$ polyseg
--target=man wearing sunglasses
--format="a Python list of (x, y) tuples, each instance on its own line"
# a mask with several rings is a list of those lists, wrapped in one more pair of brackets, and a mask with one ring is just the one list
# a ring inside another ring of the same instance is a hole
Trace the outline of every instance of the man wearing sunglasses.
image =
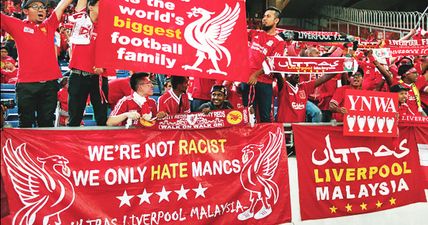
[(26, 19), (22, 21), (16, 18), (1, 13), (1, 28), (12, 35), (16, 43), (19, 57), (19, 68), (16, 89), (18, 105), (19, 123), (19, 127), (31, 127), (37, 122), (38, 127), (53, 127), (55, 118), (54, 114), (57, 102), (57, 93), (59, 86), (57, 79), (61, 77), (61, 72), (58, 65), (54, 43), (55, 32), (59, 25), (64, 11), (73, 0), (61, 0), (50, 16), (46, 19), (47, 13), (46, 1), (42, 0), (28, 0), (22, 2), (22, 11)]

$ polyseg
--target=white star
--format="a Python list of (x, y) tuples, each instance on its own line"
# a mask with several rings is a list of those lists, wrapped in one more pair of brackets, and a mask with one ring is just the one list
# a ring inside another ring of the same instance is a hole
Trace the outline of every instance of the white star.
[(121, 201), (120, 204), (119, 208), (123, 206), (125, 204), (129, 206), (131, 206), (130, 203), (130, 199), (131, 199), (135, 196), (133, 195), (128, 195), (126, 191), (127, 190), (125, 190), (122, 196), (117, 196), (116, 198), (120, 200)]
[(187, 192), (191, 190), (189, 189), (184, 189), (184, 187), (185, 186), (181, 185), (181, 189), (176, 191), (175, 191), (178, 195), (177, 201), (181, 199), (182, 198), (187, 199)]
[(161, 192), (156, 192), (157, 196), (158, 194), (160, 198), (159, 200), (159, 204), (162, 200), (165, 200), (169, 202), (169, 200), (168, 195), (172, 192), (170, 191), (166, 191), (164, 185)]
[(194, 190), (196, 193), (195, 199), (199, 196), (201, 196), (205, 198), (205, 194), (204, 192), (209, 188), (203, 188), (201, 184), (200, 182), (198, 188), (194, 189), (191, 190)]
[(139, 205), (140, 205), (145, 202), (148, 202), (146, 203), (151, 204), (149, 199), (152, 194), (153, 193), (149, 193), (145, 191), (147, 190), (145, 188), (143, 192), (144, 193), (137, 195), (140, 199), (140, 201)]

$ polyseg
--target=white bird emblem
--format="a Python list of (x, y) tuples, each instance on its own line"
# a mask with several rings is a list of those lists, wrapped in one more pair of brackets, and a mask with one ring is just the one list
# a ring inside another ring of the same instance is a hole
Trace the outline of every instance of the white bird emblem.
[(70, 170), (66, 163), (70, 162), (62, 156), (57, 155), (49, 156), (45, 158), (41, 158), (37, 157), (37, 163), (29, 156), (26, 150), (26, 143), (22, 144), (15, 149), (13, 148), (11, 139), (8, 139), (2, 150), (4, 161), (7, 167), (7, 171), (12, 182), (14, 188), (24, 206), (14, 215), (12, 225), (30, 225), (34, 224), (53, 225), (57, 225), (61, 224), (60, 213), (66, 210), (73, 204), (75, 197), (75, 193), (73, 185), (66, 176), (70, 176)]
[(218, 61), (223, 59), (223, 54), (227, 60), (227, 66), (229, 66), (231, 59), (231, 55), (228, 49), (222, 46), (230, 35), (239, 16), (240, 10), (238, 2), (233, 10), (226, 3), (224, 10), (214, 18), (210, 18), (214, 13), (201, 8), (192, 7), (191, 12), (187, 13), (189, 18), (201, 16), (200, 18), (187, 25), (184, 32), (184, 38), (188, 44), (197, 50), (196, 55), (197, 59), (193, 65), (184, 65), (181, 67), (185, 70), (194, 70), (202, 72), (202, 69), (198, 67), (208, 57), (211, 61), (214, 68), (206, 71), (210, 74), (216, 73), (217, 74), (227, 75), (228, 74), (219, 68)]
[[(250, 144), (242, 148), (243, 156), (242, 155), (244, 165), (240, 175), (241, 183), (244, 189), (250, 192), (250, 200), (251, 204), (248, 209), (238, 215), (238, 219), (242, 221), (247, 220), (253, 217), (258, 220), (266, 217), (272, 213), (272, 208), (269, 201), (274, 204), (278, 201), (279, 195), (279, 189), (277, 184), (272, 180), (278, 166), (281, 152), (281, 148), (284, 144), (284, 136), (278, 127), (276, 133), (269, 132), (269, 141), (266, 147), (263, 150), (264, 145)], [(260, 200), (262, 204), (262, 206), (258, 212), (254, 213), (255, 207)]]

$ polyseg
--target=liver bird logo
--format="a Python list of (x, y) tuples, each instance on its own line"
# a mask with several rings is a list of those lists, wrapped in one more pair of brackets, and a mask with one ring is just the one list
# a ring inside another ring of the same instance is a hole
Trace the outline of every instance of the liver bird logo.
[[(277, 184), (273, 180), (276, 170), (278, 166), (281, 152), (281, 148), (284, 140), (284, 136), (278, 127), (276, 133), (269, 132), (269, 141), (265, 148), (265, 145), (249, 144), (242, 149), (243, 154), (242, 159), (244, 165), (240, 175), (241, 183), (244, 189), (251, 193), (249, 199), (251, 204), (248, 209), (238, 215), (238, 219), (242, 221), (252, 218), (259, 220), (266, 217), (272, 213), (272, 207), (270, 203), (276, 204), (279, 197), (279, 189)], [(262, 206), (259, 211), (255, 213), (255, 208), (259, 202), (263, 205)]]
[(26, 147), (26, 143), (22, 144), (14, 149), (12, 145), (12, 141), (9, 138), (2, 150), (3, 157), (7, 168), (8, 173), (14, 188), (24, 206), (17, 212), (13, 219), (13, 225), (25, 225), (40, 224), (41, 220), (43, 225), (57, 225), (61, 224), (60, 213), (64, 211), (70, 207), (74, 201), (75, 197), (75, 192), (72, 184), (67, 177), (70, 176), (70, 170), (66, 163), (70, 162), (62, 156), (57, 155), (49, 156), (45, 158), (41, 158), (37, 157), (37, 161), (35, 161), (27, 154)]
[(228, 49), (222, 46), (230, 35), (239, 16), (240, 10), (238, 2), (233, 10), (226, 4), (224, 9), (220, 14), (213, 18), (214, 13), (201, 8), (193, 7), (190, 12), (187, 13), (189, 18), (196, 17), (200, 18), (187, 25), (184, 32), (184, 38), (189, 45), (196, 49), (196, 55), (197, 59), (193, 65), (184, 65), (181, 67), (185, 70), (194, 70), (202, 72), (202, 69), (198, 67), (207, 58), (211, 61), (213, 68), (205, 71), (210, 74), (219, 74), (226, 75), (228, 74), (219, 68), (218, 61), (223, 59), (225, 57), (227, 61), (227, 66), (229, 66), (231, 59), (231, 55)]

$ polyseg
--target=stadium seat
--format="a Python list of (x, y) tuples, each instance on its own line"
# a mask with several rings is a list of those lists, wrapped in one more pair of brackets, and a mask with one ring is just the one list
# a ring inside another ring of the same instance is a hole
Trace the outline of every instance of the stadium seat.
[(0, 89), (2, 93), (5, 92), (15, 92), (16, 88), (15, 84), (2, 84), (4, 83), (0, 84)]

